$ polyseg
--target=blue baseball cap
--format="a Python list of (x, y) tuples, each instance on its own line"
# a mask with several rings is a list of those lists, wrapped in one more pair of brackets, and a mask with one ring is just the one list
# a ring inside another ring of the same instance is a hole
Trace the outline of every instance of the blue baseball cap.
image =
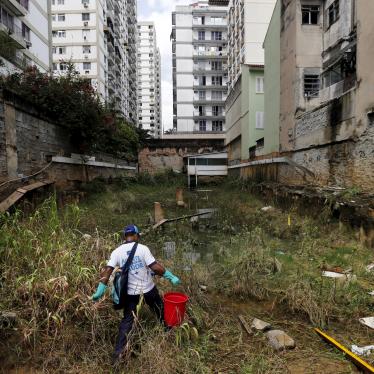
[(124, 230), (125, 237), (127, 235), (135, 234), (139, 235), (140, 233), (140, 232), (137, 226), (135, 225), (128, 225)]

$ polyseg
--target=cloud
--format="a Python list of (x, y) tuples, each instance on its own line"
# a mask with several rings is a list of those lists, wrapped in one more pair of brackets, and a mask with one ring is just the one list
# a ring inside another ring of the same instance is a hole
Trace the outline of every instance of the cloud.
[(164, 0), (138, 0), (138, 21), (154, 21), (156, 30), (158, 47), (160, 48), (161, 58), (162, 80), (162, 112), (164, 131), (173, 127), (173, 106), (172, 83), (172, 53), (170, 37), (172, 27), (171, 14), (175, 9), (175, 5), (188, 4), (193, 3), (193, 0), (180, 0), (176, 1)]

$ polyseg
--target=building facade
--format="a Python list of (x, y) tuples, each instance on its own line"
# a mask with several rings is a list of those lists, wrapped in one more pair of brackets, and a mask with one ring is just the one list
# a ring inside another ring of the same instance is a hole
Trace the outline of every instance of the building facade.
[(138, 117), (139, 127), (148, 131), (151, 136), (155, 138), (160, 138), (162, 133), (161, 93), (161, 61), (160, 52), (157, 46), (157, 37), (155, 27), (153, 22), (139, 22), (138, 25)]
[(275, 0), (264, 0), (260, 2), (255, 0), (247, 0), (241, 1), (231, 0), (229, 4), (228, 53), (228, 96), (226, 102), (226, 144), (228, 148), (229, 160), (230, 165), (236, 164), (253, 157), (264, 149), (264, 52), (262, 46), (268, 25), (274, 8)]
[[(374, 11), (374, 3), (369, 0), (278, 0), (265, 42), (265, 53), (267, 57), (265, 71), (265, 125), (275, 130), (278, 137), (277, 144), (272, 134), (265, 133), (265, 144), (272, 144), (266, 151), (267, 157), (257, 158), (254, 164), (249, 163), (243, 166), (241, 174), (270, 176), (280, 182), (288, 184), (301, 184), (355, 188), (370, 192), (374, 186), (374, 79), (371, 66), (374, 49), (372, 15)], [(279, 154), (275, 156), (271, 153), (278, 150)], [(271, 103), (276, 104), (270, 108)]]
[(203, 0), (188, 6), (177, 6), (172, 15), (173, 89), (174, 117), (173, 122), (174, 132), (179, 135), (198, 138), (202, 137), (223, 138), (225, 129), (225, 110), (224, 105), (227, 94), (227, 8), (219, 6), (209, 6), (208, 1)]
[[(136, 69), (136, 0), (124, 2), (117, 0), (52, 0), (52, 34), (53, 70), (55, 74), (65, 74), (69, 63), (73, 63), (75, 69), (84, 77), (91, 80), (92, 85), (96, 88), (103, 100), (113, 103), (118, 111), (129, 121), (135, 123), (137, 118)], [(131, 87), (131, 78), (135, 80), (135, 87)]]
[(35, 66), (40, 70), (45, 72), (49, 70), (51, 65), (50, 42), (51, 31), (49, 18), (50, 10), (50, 4), (49, 0), (4, 0), (0, 2), (0, 58), (3, 62), (4, 66), (0, 67), (0, 73), (13, 73), (11, 72), (22, 70), (28, 66)]

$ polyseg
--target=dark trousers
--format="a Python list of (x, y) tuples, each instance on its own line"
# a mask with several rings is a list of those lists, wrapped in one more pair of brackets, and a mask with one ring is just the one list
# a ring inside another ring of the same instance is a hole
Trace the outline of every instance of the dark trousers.
[[(128, 295), (126, 305), (124, 311), (124, 317), (120, 323), (118, 337), (116, 346), (115, 351), (115, 355), (118, 356), (122, 353), (127, 343), (127, 338), (132, 328), (134, 320), (134, 313), (136, 313), (136, 308), (139, 303), (140, 299), (140, 295)], [(157, 287), (155, 286), (152, 290), (145, 294), (144, 295), (145, 302), (156, 315), (158, 320), (163, 324), (163, 302), (159, 294)]]

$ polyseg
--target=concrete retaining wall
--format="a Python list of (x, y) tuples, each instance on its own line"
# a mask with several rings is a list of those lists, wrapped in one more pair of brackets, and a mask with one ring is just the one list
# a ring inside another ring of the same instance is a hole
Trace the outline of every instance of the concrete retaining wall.
[[(90, 181), (98, 177), (111, 178), (136, 172), (136, 165), (130, 165), (125, 161), (116, 159), (106, 154), (94, 155), (96, 161), (105, 163), (92, 162), (88, 164), (77, 156), (79, 152), (71, 143), (68, 130), (60, 126), (56, 125), (41, 117), (34, 109), (15, 100), (11, 101), (0, 99), (0, 183), (25, 176), (29, 176), (48, 166), (46, 170), (37, 177), (55, 181), (58, 186), (67, 187), (72, 184)], [(69, 158), (73, 155), (74, 159), (66, 163), (62, 161), (50, 163), (55, 156), (64, 156)], [(124, 166), (129, 168), (121, 168), (117, 166)]]

